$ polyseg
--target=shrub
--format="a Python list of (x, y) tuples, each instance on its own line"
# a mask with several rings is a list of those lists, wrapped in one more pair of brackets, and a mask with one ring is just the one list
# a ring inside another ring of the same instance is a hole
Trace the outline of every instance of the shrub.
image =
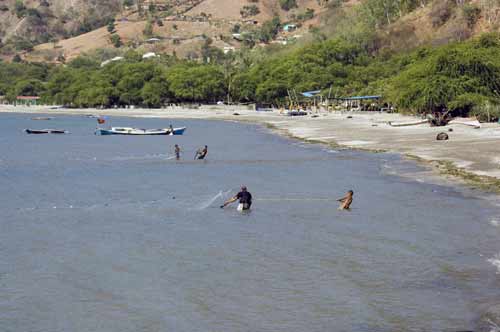
[(240, 11), (241, 16), (245, 18), (247, 17), (254, 16), (260, 13), (260, 12), (259, 8), (255, 5), (251, 5), (249, 6), (244, 6)]
[(14, 11), (19, 19), (24, 16), (25, 16), (26, 12), (26, 8), (22, 0), (16, 0), (15, 4)]
[(448, 21), (449, 18), (451, 17), (454, 6), (454, 3), (448, 0), (443, 1), (437, 1), (433, 3), (431, 10), (429, 14), (433, 27), (437, 27), (441, 26)]
[(293, 8), (296, 8), (297, 6), (296, 0), (280, 0), (279, 2), (280, 6), (282, 9), (287, 11)]
[(473, 28), (479, 18), (481, 13), (481, 9), (478, 7), (474, 5), (468, 4), (466, 4), (462, 6), (462, 13), (466, 21), (469, 28)]
[(116, 34), (112, 34), (110, 38), (111, 43), (112, 43), (115, 48), (118, 48), (122, 46), (122, 42), (120, 36)]

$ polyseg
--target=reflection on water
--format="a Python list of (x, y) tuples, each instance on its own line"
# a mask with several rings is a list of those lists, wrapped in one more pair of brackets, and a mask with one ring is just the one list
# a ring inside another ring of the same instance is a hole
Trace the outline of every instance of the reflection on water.
[[(420, 183), (397, 174), (419, 172), (418, 166), (390, 155), (331, 150), (308, 144), (294, 144), (254, 126), (206, 121), (175, 121), (174, 126), (187, 125), (186, 137), (94, 137), (95, 120), (81, 117), (55, 117), (50, 125), (71, 131), (71, 136), (32, 136), (21, 133), (22, 128), (37, 127), (28, 115), (0, 115), (1, 150), (0, 175), (0, 258), (0, 326), (2, 331), (343, 331), (446, 331), (471, 329), (477, 314), (477, 304), (492, 301), (500, 296), (496, 281), (500, 249), (498, 224), (499, 210), (487, 201), (466, 196), (452, 188)], [(219, 205), (245, 183), (256, 199), (251, 214), (240, 214), (234, 209), (219, 209)], [(113, 118), (109, 120), (114, 126), (168, 127), (169, 120)], [(337, 200), (350, 189), (355, 191), (352, 212), (337, 211)], [(208, 161), (192, 161), (195, 150), (207, 143), (209, 147)], [(174, 143), (183, 149), (182, 161), (172, 160)]]

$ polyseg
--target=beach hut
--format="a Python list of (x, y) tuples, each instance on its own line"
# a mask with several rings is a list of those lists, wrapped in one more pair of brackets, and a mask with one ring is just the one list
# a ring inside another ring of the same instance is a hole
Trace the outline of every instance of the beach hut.
[(16, 99), (16, 104), (19, 105), (31, 106), (32, 105), (38, 105), (40, 98), (41, 97), (35, 96), (17, 96)]

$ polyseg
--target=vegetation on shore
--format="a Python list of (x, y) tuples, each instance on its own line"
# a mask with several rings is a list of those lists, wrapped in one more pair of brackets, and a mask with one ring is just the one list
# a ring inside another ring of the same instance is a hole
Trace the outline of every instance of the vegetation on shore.
[(381, 94), (385, 102), (402, 111), (415, 113), (438, 112), (447, 109), (457, 115), (475, 114), (493, 119), (499, 117), (500, 75), (500, 34), (490, 33), (464, 42), (457, 42), (439, 47), (423, 47), (407, 53), (388, 56), (374, 54), (359, 44), (340, 38), (313, 43), (288, 53), (276, 52), (272, 53), (268, 50), (232, 52), (225, 54), (207, 43), (203, 50), (203, 62), (195, 62), (164, 55), (158, 58), (144, 59), (134, 51), (127, 52), (122, 60), (102, 66), (98, 55), (83, 55), (63, 66), (31, 63), (0, 63), (0, 94), (13, 101), (17, 95), (40, 95), (45, 102), (76, 107), (109, 107), (115, 105), (137, 105), (151, 107), (159, 107), (165, 104), (187, 102), (211, 103), (229, 99), (233, 102), (256, 102), (283, 105), (287, 103), (288, 90), (300, 92), (319, 89), (330, 90), (333, 97), (364, 94)]

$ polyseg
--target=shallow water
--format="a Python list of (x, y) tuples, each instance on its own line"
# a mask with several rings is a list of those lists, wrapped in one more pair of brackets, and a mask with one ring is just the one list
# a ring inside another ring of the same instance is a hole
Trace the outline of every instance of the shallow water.
[[(324, 147), (299, 143), (273, 135), (258, 126), (206, 121), (173, 121), (174, 126), (188, 125), (186, 136), (160, 137), (94, 136), (95, 119), (63, 115), (51, 121), (32, 121), (30, 115), (0, 115), (0, 331), (201, 331), (449, 331), (471, 329), (482, 305), (500, 299), (496, 265), (500, 246), (499, 209), (486, 201), (452, 188), (418, 182), (394, 174), (417, 172), (419, 167), (389, 154), (372, 154), (348, 151), (326, 151)], [(240, 215), (234, 208), (222, 210), (217, 207), (244, 182), (255, 197), (253, 212)], [(149, 128), (167, 127), (171, 121), (160, 119), (111, 118), (111, 124)], [(337, 211), (335, 200), (352, 188), (356, 195), (351, 213)], [(25, 135), (21, 129), (28, 128), (62, 128), (71, 131), (70, 135)], [(193, 162), (194, 151), (206, 143), (209, 147), (208, 161)], [(171, 159), (176, 142), (184, 151), (182, 162)]]

